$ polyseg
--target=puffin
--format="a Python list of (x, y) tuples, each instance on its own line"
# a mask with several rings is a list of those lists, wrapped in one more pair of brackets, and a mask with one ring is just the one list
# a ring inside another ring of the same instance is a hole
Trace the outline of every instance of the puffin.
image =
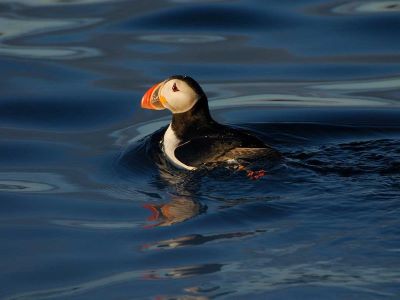
[[(257, 160), (261, 158), (271, 160), (279, 159), (281, 155), (278, 151), (267, 145), (263, 141), (247, 130), (236, 128), (218, 123), (212, 117), (209, 109), (207, 96), (199, 84), (192, 77), (180, 75), (174, 75), (148, 89), (141, 99), (141, 107), (145, 109), (156, 110), (168, 109), (172, 114), (172, 120), (160, 135), (158, 143), (160, 152), (171, 165), (178, 169), (193, 171), (205, 166), (215, 166), (221, 164), (235, 165), (240, 169), (245, 169), (243, 162)], [(264, 175), (264, 171), (248, 171), (248, 176), (254, 180)]]

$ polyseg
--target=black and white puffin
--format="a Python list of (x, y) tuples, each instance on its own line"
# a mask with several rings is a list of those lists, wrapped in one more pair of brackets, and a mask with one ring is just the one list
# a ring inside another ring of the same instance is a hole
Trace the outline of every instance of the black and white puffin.
[(264, 157), (268, 159), (275, 159), (281, 157), (277, 151), (265, 144), (261, 140), (245, 130), (233, 128), (216, 122), (210, 115), (207, 97), (203, 90), (195, 80), (188, 76), (172, 76), (150, 88), (143, 96), (141, 102), (141, 108), (157, 110), (169, 109), (172, 113), (172, 121), (162, 134), (159, 143), (162, 152), (167, 160), (177, 168), (187, 170), (195, 170), (203, 165), (223, 163), (237, 163), (243, 161)]

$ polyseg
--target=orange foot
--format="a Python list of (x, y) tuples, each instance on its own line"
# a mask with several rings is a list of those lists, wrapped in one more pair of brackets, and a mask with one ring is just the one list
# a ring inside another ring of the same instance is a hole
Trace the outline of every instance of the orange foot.
[(266, 175), (266, 174), (265, 170), (251, 171), (253, 170), (247, 170), (247, 177), (249, 177), (249, 179), (253, 180), (257, 180)]

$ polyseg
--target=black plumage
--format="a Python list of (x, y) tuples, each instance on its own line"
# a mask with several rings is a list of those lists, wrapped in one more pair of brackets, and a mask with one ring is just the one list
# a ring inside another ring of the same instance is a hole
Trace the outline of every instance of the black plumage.
[(235, 128), (217, 123), (211, 116), (209, 110), (207, 96), (197, 82), (190, 77), (184, 76), (173, 76), (169, 79), (178, 79), (186, 82), (197, 94), (199, 98), (195, 105), (189, 110), (183, 113), (177, 113), (173, 114), (171, 125), (173, 131), (177, 137), (181, 142), (175, 150), (175, 155), (178, 160), (189, 166), (198, 167), (203, 164), (223, 162), (240, 159), (243, 160), (265, 157), (273, 159), (279, 158), (280, 154), (251, 133), (245, 130)]

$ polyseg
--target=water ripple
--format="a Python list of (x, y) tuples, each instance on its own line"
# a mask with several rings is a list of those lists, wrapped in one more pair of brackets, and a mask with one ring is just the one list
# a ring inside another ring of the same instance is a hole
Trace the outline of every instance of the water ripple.
[(400, 12), (400, 5), (399, 1), (394, 0), (392, 1), (349, 1), (333, 7), (331, 11), (338, 14), (369, 14), (373, 13), (392, 12)]
[(39, 0), (41, 1), (33, 0), (4, 0), (3, 3), (8, 3), (13, 4), (17, 3), (25, 6), (36, 7), (57, 6), (67, 6), (88, 5), (99, 4), (103, 3), (112, 2), (116, 2), (119, 0), (66, 0), (68, 1), (62, 0)]
[[(266, 232), (266, 230), (254, 230), (256, 231), (242, 232), (233, 232), (216, 234), (204, 235), (199, 234), (184, 236), (172, 239), (160, 241), (152, 244), (147, 244), (142, 247), (143, 250), (154, 250), (173, 249), (182, 247), (202, 245), (207, 243), (243, 239), (250, 237)], [(271, 229), (267, 230), (271, 232)]]
[[(399, 283), (400, 271), (395, 268), (368, 267), (342, 264), (336, 261), (316, 261), (316, 262), (300, 264), (294, 264), (287, 267), (276, 267), (268, 266), (256, 268), (257, 267), (240, 263), (228, 265), (231, 272), (223, 273), (226, 286), (236, 285), (237, 294), (245, 295), (250, 292), (252, 293), (291, 287), (310, 285), (337, 287), (359, 291), (363, 291), (377, 295), (384, 296), (394, 296), (392, 292), (387, 292), (370, 288), (370, 285), (386, 283)], [(250, 279), (243, 282), (243, 275)]]
[(6, 56), (41, 59), (43, 58), (60, 59), (73, 59), (97, 56), (101, 54), (100, 50), (93, 48), (81, 46), (62, 46), (58, 45), (52, 46), (17, 44), (15, 41), (19, 38), (69, 29), (79, 28), (95, 24), (101, 19), (47, 19), (19, 18), (0, 17), (0, 55)]
[(0, 180), (0, 192), (45, 192), (55, 190), (57, 187), (45, 183), (35, 182), (16, 180)]
[(136, 17), (121, 23), (118, 27), (130, 30), (133, 28), (150, 29), (154, 30), (177, 29), (184, 31), (192, 30), (197, 31), (206, 29), (236, 31), (243, 31), (247, 29), (258, 30), (264, 29), (271, 30), (287, 27), (293, 21), (286, 18), (279, 17), (277, 13), (273, 13), (260, 9), (252, 9), (245, 7), (230, 5), (192, 5), (184, 7), (176, 7), (169, 9), (161, 9), (145, 15)]
[(170, 43), (185, 44), (195, 44), (210, 43), (224, 41), (227, 39), (222, 36), (216, 35), (212, 35), (190, 34), (154, 34), (152, 35), (144, 35), (139, 37), (140, 40), (152, 42)]
[(38, 193), (49, 192), (53, 193), (70, 192), (75, 191), (76, 187), (66, 181), (64, 177), (58, 174), (50, 173), (42, 172), (44, 173), (36, 172), (0, 172), (0, 192), (25, 193)]
[(52, 289), (35, 291), (16, 295), (6, 298), (6, 300), (50, 299), (61, 297), (71, 296), (87, 292), (94, 289), (98, 289), (110, 285), (130, 281), (134, 279), (152, 280), (163, 279), (178, 279), (207, 274), (219, 272), (223, 266), (222, 264), (202, 264), (200, 265), (195, 265), (171, 268), (143, 271), (130, 271), (119, 273), (98, 279), (71, 286)]
[(105, 221), (95, 221), (85, 220), (87, 221), (81, 220), (54, 220), (50, 222), (56, 225), (69, 227), (74, 228), (86, 229), (101, 230), (130, 230), (138, 227), (137, 222), (127, 222)]

